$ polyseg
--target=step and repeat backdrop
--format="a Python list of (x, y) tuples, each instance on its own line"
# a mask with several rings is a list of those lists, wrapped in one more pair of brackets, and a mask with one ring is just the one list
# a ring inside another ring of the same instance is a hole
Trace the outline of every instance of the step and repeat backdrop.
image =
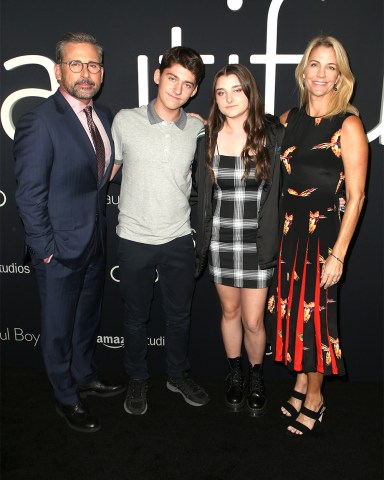
[[(358, 231), (347, 260), (346, 273), (339, 296), (341, 338), (350, 380), (382, 380), (383, 266), (383, 114), (383, 6), (381, 0), (203, 0), (184, 2), (177, 0), (113, 0), (92, 0), (57, 2), (42, 0), (1, 0), (1, 170), (0, 189), (1, 239), (0, 275), (1, 287), (1, 314), (0, 337), (2, 365), (18, 367), (41, 367), (39, 304), (33, 269), (30, 265), (23, 265), (24, 232), (16, 210), (12, 147), (15, 125), (20, 116), (55, 91), (58, 86), (53, 73), (56, 41), (67, 31), (83, 31), (93, 34), (104, 46), (105, 80), (98, 102), (108, 106), (115, 115), (121, 108), (132, 108), (146, 103), (156, 95), (153, 73), (164, 50), (171, 46), (186, 45), (200, 51), (206, 65), (206, 76), (196, 96), (185, 109), (207, 116), (212, 78), (220, 67), (228, 63), (243, 63), (254, 73), (264, 97), (267, 112), (278, 114), (297, 104), (294, 70), (308, 41), (321, 32), (341, 39), (349, 54), (352, 68), (357, 80), (353, 102), (360, 111), (370, 143), (370, 161), (366, 203)], [(111, 184), (107, 198), (108, 232), (107, 268), (101, 330), (98, 338), (97, 357), (101, 369), (123, 372), (122, 303), (119, 292), (119, 269), (117, 265), (117, 238), (115, 233), (119, 199), (119, 187)], [(223, 376), (227, 367), (220, 332), (220, 306), (213, 286), (207, 273), (197, 283), (193, 306), (190, 352), (191, 366), (196, 375)], [(148, 337), (150, 367), (153, 373), (165, 373), (165, 327), (158, 284), (160, 277), (154, 285), (154, 298)], [(282, 367), (274, 364), (271, 356), (266, 356), (267, 377), (278, 378), (287, 375)]]

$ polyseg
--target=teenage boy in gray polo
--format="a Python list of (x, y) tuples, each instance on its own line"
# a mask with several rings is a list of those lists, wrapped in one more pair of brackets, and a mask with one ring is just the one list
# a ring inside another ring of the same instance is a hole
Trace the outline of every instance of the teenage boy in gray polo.
[(194, 246), (191, 234), (189, 198), (191, 189), (191, 168), (195, 150), (197, 135), (202, 127), (201, 121), (186, 114), (182, 107), (197, 91), (198, 85), (204, 74), (204, 64), (199, 54), (190, 48), (174, 47), (165, 52), (159, 68), (155, 70), (154, 80), (158, 87), (157, 97), (145, 107), (121, 110), (114, 119), (112, 130), (115, 146), (115, 163), (113, 175), (123, 163), (117, 234), (120, 238), (118, 251), (120, 283), (124, 306), (125, 368), (129, 377), (129, 386), (124, 408), (130, 414), (140, 415), (147, 411), (147, 391), (149, 383), (149, 374), (147, 366), (147, 326), (153, 294), (153, 286), (156, 268), (159, 273), (163, 308), (166, 315), (166, 330), (167, 388), (172, 391), (181, 393), (188, 404), (199, 407), (210, 401), (207, 393), (190, 378), (187, 353), (189, 336), (191, 303), (194, 289)]

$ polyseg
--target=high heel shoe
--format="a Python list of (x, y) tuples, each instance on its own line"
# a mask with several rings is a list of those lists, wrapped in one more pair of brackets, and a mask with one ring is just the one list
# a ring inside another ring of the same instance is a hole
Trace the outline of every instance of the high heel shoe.
[[(288, 400), (281, 405), (281, 408), (284, 408), (290, 415), (285, 414), (280, 410), (282, 418), (292, 420), (292, 419), (296, 419), (299, 414), (299, 413), (292, 404), (288, 402)], [(293, 390), (290, 396), (290, 398), (292, 397), (304, 403), (306, 396), (304, 393), (299, 392), (295, 390)]]
[(315, 433), (321, 425), (323, 419), (323, 415), (326, 409), (326, 407), (323, 402), (317, 412), (309, 409), (304, 406), (303, 405), (299, 413), (316, 421), (311, 429), (307, 427), (307, 426), (300, 422), (296, 420), (291, 421), (290, 426), (302, 433), (300, 434), (291, 431), (287, 429), (287, 434), (291, 436), (300, 437), (306, 435), (310, 435)]

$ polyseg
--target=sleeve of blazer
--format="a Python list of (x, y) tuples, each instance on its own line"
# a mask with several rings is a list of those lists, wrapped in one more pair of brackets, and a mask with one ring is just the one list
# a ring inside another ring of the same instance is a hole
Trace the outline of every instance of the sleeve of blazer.
[(48, 212), (48, 201), (50, 177), (52, 167), (53, 147), (49, 132), (45, 120), (33, 111), (23, 116), (18, 125), (16, 130), (14, 143), (15, 173), (17, 182), (16, 195), (16, 202), (21, 219), (24, 225), (26, 236), (26, 243), (33, 256), (38, 259), (43, 259), (53, 254), (55, 249), (53, 233)]
[(201, 176), (201, 171), (202, 165), (201, 165), (204, 160), (205, 148), (205, 130), (203, 127), (199, 132), (197, 136), (197, 141), (195, 153), (194, 158), (192, 165), (192, 185), (190, 199), (190, 204), (191, 206), (195, 205), (198, 201), (199, 180)]
[(285, 128), (280, 124), (278, 117), (266, 116), (267, 136), (267, 145), (269, 150), (269, 154), (271, 167), (271, 178), (269, 190), (264, 203), (260, 209), (259, 216), (259, 227), (257, 231), (257, 243), (260, 267), (264, 269), (274, 267), (277, 262), (279, 242), (279, 217), (278, 210), (280, 190), (280, 151)]
[(195, 252), (196, 257), (195, 268), (195, 279), (201, 276), (208, 262), (208, 253), (212, 230), (212, 197), (213, 189), (211, 177), (205, 163), (206, 138), (204, 129), (199, 134), (197, 144), (196, 154), (195, 155), (193, 188), (195, 192), (195, 197), (197, 201), (197, 219), (195, 239), (196, 243)]

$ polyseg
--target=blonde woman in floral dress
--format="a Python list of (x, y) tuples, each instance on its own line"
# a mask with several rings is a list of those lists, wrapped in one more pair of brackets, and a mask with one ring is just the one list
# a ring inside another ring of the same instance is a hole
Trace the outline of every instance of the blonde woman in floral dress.
[[(346, 53), (339, 41), (332, 37), (317, 37), (310, 42), (296, 70), (296, 80), (300, 90), (301, 106), (283, 114), (281, 120), (286, 127), (281, 156), (282, 178), (282, 190), (280, 203), (281, 231), (280, 253), (273, 286), (268, 301), (268, 310), (273, 315), (276, 331), (274, 350), (275, 360), (283, 363), (288, 369), (297, 374), (295, 386), (291, 396), (282, 406), (282, 413), (289, 421), (288, 434), (301, 435), (310, 433), (321, 423), (326, 407), (322, 393), (323, 375), (343, 375), (345, 371), (337, 323), (338, 283), (343, 273), (345, 257), (363, 206), (368, 156), (367, 140), (357, 110), (349, 102), (353, 91), (354, 81)], [(339, 190), (345, 188), (346, 206), (342, 221), (339, 215)]]

